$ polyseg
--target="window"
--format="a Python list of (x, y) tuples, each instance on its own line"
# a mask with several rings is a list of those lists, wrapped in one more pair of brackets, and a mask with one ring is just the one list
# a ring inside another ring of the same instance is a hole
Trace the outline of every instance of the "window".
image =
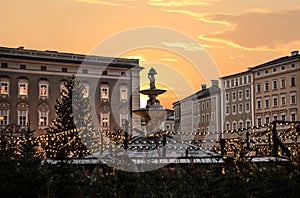
[(260, 76), (260, 72), (257, 72), (257, 76)]
[(247, 77), (245, 75), (243, 79), (245, 85), (246, 83), (247, 85)]
[(40, 127), (41, 128), (47, 128), (44, 126), (48, 126), (48, 122), (49, 118), (48, 120), (49, 110), (49, 105), (45, 103), (43, 103), (39, 105), (38, 109), (38, 113), (39, 117), (38, 124)]
[(89, 73), (88, 72), (88, 69), (82, 69), (82, 73), (85, 74)]
[(126, 72), (121, 72), (121, 76), (126, 76)]
[(274, 91), (275, 90), (278, 88), (277, 81), (278, 80), (273, 80), (272, 83), (273, 81), (272, 85), (274, 86), (272, 87)]
[(257, 84), (256, 85), (256, 92), (259, 93), (261, 92), (261, 87), (259, 83)]
[(239, 84), (238, 79), (235, 79), (235, 86), (238, 86)]
[(229, 115), (229, 105), (226, 105), (225, 110), (226, 115)]
[(269, 71), (267, 70), (266, 69), (264, 73), (267, 74), (268, 74)]
[(235, 121), (231, 124), (233, 125), (232, 128), (234, 130), (238, 129), (237, 128), (237, 123)]
[(243, 94), (242, 90), (239, 90), (238, 92), (238, 96), (239, 100), (242, 100), (243, 96)]
[(39, 92), (40, 98), (43, 98), (48, 97), (48, 87), (49, 83), (46, 81), (40, 81), (39, 84)]
[(251, 127), (251, 121), (247, 120), (246, 123), (246, 127), (249, 128)]
[(206, 122), (209, 123), (210, 122), (210, 118), (208, 113), (206, 116)]
[(269, 108), (270, 106), (270, 101), (269, 97), (266, 97), (264, 98), (265, 102), (265, 108)]
[(63, 67), (62, 70), (62, 72), (68, 72), (68, 68)]
[(260, 116), (257, 116), (257, 125), (262, 125), (262, 120)]
[(285, 113), (281, 113), (281, 120), (284, 121), (286, 120), (286, 116)]
[(285, 66), (281, 66), (281, 70), (284, 71), (285, 70)]
[(202, 110), (206, 109), (205, 108), (205, 104), (206, 103), (202, 102)]
[(265, 115), (265, 124), (269, 124), (270, 123), (270, 119), (269, 115)]
[(20, 69), (26, 69), (26, 65), (24, 64), (20, 64)]
[(234, 80), (232, 78), (231, 83), (231, 87), (234, 87)]
[(62, 90), (68, 90), (66, 88), (66, 84), (67, 82), (68, 81), (64, 80), (60, 82), (60, 92), (64, 91)]
[(18, 125), (23, 126), (27, 125), (28, 111), (21, 110), (23, 111), (18, 111)]
[(239, 84), (242, 85), (243, 84), (242, 80), (243, 80), (241, 76), (239, 79)]
[(273, 121), (277, 121), (278, 119), (278, 118), (277, 114), (273, 114)]
[(211, 118), (214, 123), (216, 121), (215, 117), (215, 113), (213, 111), (211, 115), (213, 117)]
[(269, 91), (269, 82), (265, 82), (265, 84), (263, 85), (265, 85), (264, 89), (266, 89), (263, 91)]
[(48, 124), (48, 112), (44, 112), (46, 111), (42, 112), (39, 112), (39, 126), (47, 126)]
[(277, 69), (275, 68), (273, 68), (273, 73), (276, 73)]
[(101, 99), (104, 100), (108, 100), (109, 98), (109, 88), (108, 84), (101, 84)]
[(18, 92), (19, 96), (24, 97), (22, 96), (27, 96), (28, 92), (28, 81), (24, 79), (20, 80), (19, 79), (18, 88)]
[(245, 97), (248, 99), (250, 96), (250, 91), (251, 90), (247, 89), (245, 91)]
[(9, 82), (7, 81), (2, 81), (2, 79), (0, 83), (1, 89), (1, 94), (4, 95), (8, 95), (9, 91)]
[(281, 81), (281, 88), (286, 88), (286, 82), (285, 78), (282, 78)]
[(7, 110), (0, 110), (0, 124), (1, 126), (5, 126), (8, 125), (8, 119), (9, 111)]
[(293, 63), (292, 65), (291, 63), (291, 67), (290, 65), (291, 69), (292, 69), (296, 67), (297, 66)]
[(246, 106), (246, 112), (249, 112), (250, 110), (250, 103), (248, 101), (245, 106)]
[(205, 121), (205, 116), (206, 115), (202, 114), (202, 123), (206, 122)]
[(294, 87), (295, 85), (296, 87), (296, 77), (294, 76), (293, 75), (290, 79), (290, 86)]
[(6, 63), (1, 63), (1, 67), (3, 68), (7, 68), (8, 66), (8, 64)]
[(241, 102), (239, 105), (239, 113), (242, 113), (243, 111), (243, 106)]
[(290, 120), (293, 122), (297, 121), (296, 120), (296, 112), (295, 111), (291, 111), (290, 116)]
[(85, 98), (89, 97), (89, 90), (90, 86), (88, 82), (83, 82), (83, 98)]
[(290, 104), (296, 104), (296, 93), (294, 92), (292, 92), (290, 96)]
[(281, 99), (281, 106), (285, 106), (286, 104), (286, 94), (282, 94), (280, 95)]
[(101, 126), (104, 127), (109, 127), (109, 113), (101, 113)]
[(229, 85), (229, 80), (227, 80), (226, 83), (226, 88), (229, 88), (230, 84)]
[(243, 122), (241, 121), (239, 121), (239, 129), (243, 129)]
[(276, 95), (277, 96), (273, 96), (273, 107), (277, 107), (278, 105), (278, 96)]
[(208, 101), (206, 101), (206, 109), (209, 109), (210, 107), (210, 102)]
[(120, 114), (120, 126), (125, 126), (126, 122), (127, 120), (128, 122), (128, 113), (124, 112), (123, 112), (121, 113)]
[(232, 113), (235, 114), (236, 112), (236, 105), (234, 103), (232, 106)]
[(229, 102), (229, 94), (227, 92), (225, 95), (225, 101), (228, 102)]
[(234, 92), (236, 91), (232, 92), (232, 100), (235, 101), (236, 99), (236, 92)]
[(248, 78), (248, 83), (251, 83), (252, 81), (251, 75), (249, 75)]
[(211, 102), (211, 108), (215, 108), (215, 101), (214, 98)]
[(261, 109), (261, 99), (259, 99), (261, 98), (257, 99), (256, 103), (257, 105), (257, 109)]
[(41, 71), (46, 71), (47, 70), (47, 66), (41, 66)]
[(230, 123), (227, 122), (226, 125), (226, 129), (227, 131), (230, 130)]
[(103, 75), (108, 75), (108, 72), (107, 71), (103, 71), (102, 74)]
[(121, 102), (123, 100), (127, 100), (127, 99), (128, 95), (127, 97), (128, 92), (127, 94), (128, 90), (127, 92), (127, 86), (121, 86), (120, 89), (120, 94), (121, 98), (120, 96)]

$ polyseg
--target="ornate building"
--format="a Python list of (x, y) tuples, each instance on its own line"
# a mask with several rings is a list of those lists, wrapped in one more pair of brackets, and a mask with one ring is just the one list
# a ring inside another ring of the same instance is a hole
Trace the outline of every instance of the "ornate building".
[(0, 101), (0, 127), (4, 128), (11, 124), (15, 124), (25, 128), (30, 123), (31, 130), (36, 129), (37, 134), (42, 133), (50, 124), (55, 114), (54, 110), (54, 106), (66, 81), (74, 75), (83, 82), (85, 89), (82, 97), (90, 97), (90, 103), (95, 126), (103, 130), (113, 130), (123, 126), (123, 120), (128, 120), (132, 124), (140, 126), (140, 119), (131, 113), (133, 109), (140, 108), (139, 91), (140, 70), (144, 68), (139, 66), (139, 61), (135, 59), (114, 58), (90, 55), (86, 55), (69, 53), (63, 53), (55, 51), (49, 51), (27, 50), (22, 47), (16, 48), (12, 48), (0, 47), (0, 84), (1, 88)]

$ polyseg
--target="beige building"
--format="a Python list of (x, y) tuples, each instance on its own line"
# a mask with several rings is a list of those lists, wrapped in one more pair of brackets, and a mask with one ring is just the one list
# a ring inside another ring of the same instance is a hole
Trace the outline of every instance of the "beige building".
[(275, 120), (290, 121), (294, 121), (299, 120), (300, 116), (299, 106), (300, 104), (300, 99), (299, 95), (300, 89), (299, 87), (300, 83), (300, 56), (296, 50), (290, 54), (292, 55), (276, 59), (271, 61), (257, 66), (250, 69), (253, 73), (254, 79), (253, 83), (254, 87), (254, 113), (255, 125), (267, 124)]
[(139, 66), (139, 60), (135, 59), (114, 58), (90, 55), (86, 55), (69, 53), (63, 53), (55, 51), (49, 51), (29, 50), (22, 47), (16, 48), (12, 48), (0, 47), (0, 84), (1, 88), (0, 101), (0, 127), (5, 129), (8, 125), (15, 124), (25, 128), (29, 123), (32, 130), (35, 128), (37, 133), (42, 133), (50, 124), (55, 115), (54, 108), (56, 101), (60, 96), (61, 89), (64, 87), (64, 83), (74, 75), (82, 81), (86, 89), (83, 97), (90, 97), (90, 104), (94, 121), (97, 128), (104, 130), (113, 130), (121, 127), (125, 119), (137, 126), (140, 126), (140, 119), (131, 113), (133, 109), (140, 109), (140, 97), (139, 90), (140, 70), (144, 68)]

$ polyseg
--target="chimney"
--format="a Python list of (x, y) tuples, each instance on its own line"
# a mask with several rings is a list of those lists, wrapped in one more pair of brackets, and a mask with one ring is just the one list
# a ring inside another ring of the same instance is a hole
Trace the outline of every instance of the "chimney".
[(205, 90), (206, 88), (206, 84), (201, 84), (202, 90)]
[(218, 80), (211, 80), (212, 84), (212, 88), (213, 86), (218, 87)]
[(291, 54), (291, 56), (294, 56), (298, 55), (299, 51), (292, 51)]

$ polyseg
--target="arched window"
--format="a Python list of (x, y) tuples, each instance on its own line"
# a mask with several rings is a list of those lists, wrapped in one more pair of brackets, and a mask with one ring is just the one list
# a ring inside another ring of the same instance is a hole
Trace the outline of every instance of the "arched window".
[(20, 103), (17, 105), (18, 121), (18, 125), (22, 126), (26, 126), (28, 123), (28, 117), (29, 105), (25, 103)]
[(3, 102), (1, 102), (0, 105), (0, 126), (5, 126), (9, 124), (9, 113), (10, 107), (9, 103)]
[(37, 118), (39, 118), (38, 122), (39, 128), (44, 128), (48, 126), (49, 118), (49, 106), (50, 105), (43, 103), (39, 105), (38, 110), (39, 117)]

